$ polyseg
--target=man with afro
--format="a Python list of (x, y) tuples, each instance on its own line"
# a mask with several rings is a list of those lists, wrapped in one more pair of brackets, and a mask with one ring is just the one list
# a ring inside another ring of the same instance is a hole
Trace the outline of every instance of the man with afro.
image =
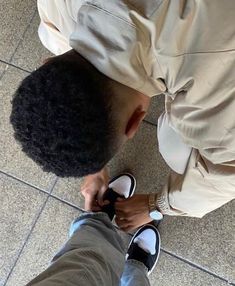
[[(97, 209), (103, 206), (103, 196), (108, 184), (107, 163), (126, 142), (134, 136), (146, 114), (152, 97), (165, 93), (165, 111), (158, 120), (158, 133), (159, 149), (163, 157), (172, 170), (163, 189), (158, 191), (155, 197), (156, 209), (165, 215), (201, 217), (235, 198), (235, 20), (234, 16), (235, 1), (185, 0), (111, 0), (76, 0), (38, 0), (38, 6), (41, 22), (39, 29), (39, 36), (42, 42), (55, 56), (23, 80), (14, 97), (11, 118), (16, 138), (22, 146), (23, 151), (45, 170), (62, 177), (86, 177), (81, 191), (85, 197), (87, 211)], [(128, 231), (150, 221), (149, 212), (149, 195), (133, 195), (133, 197), (115, 204), (118, 225), (124, 230)]]

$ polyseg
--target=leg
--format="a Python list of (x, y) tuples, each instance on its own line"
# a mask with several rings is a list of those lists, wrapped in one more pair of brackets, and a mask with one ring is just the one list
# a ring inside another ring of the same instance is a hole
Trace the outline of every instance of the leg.
[(200, 218), (235, 198), (235, 162), (228, 162), (228, 165), (213, 164), (203, 157), (198, 150), (193, 149), (186, 169), (184, 174), (180, 175), (172, 171), (170, 175), (167, 183), (158, 197), (157, 203), (163, 214), (196, 217)]
[(53, 263), (42, 273), (27, 285), (48, 286), (64, 285), (97, 286), (103, 286), (118, 285), (124, 266), (124, 255), (125, 253), (122, 241), (107, 215), (104, 213), (91, 213), (81, 215), (71, 226), (70, 238), (59, 252), (53, 259)]
[(148, 275), (152, 272), (156, 265), (159, 257), (160, 251), (160, 236), (158, 230), (152, 225), (145, 225), (138, 230), (133, 237), (131, 241), (126, 255), (127, 259), (125, 265), (124, 271), (121, 280), (121, 286), (150, 286)]
[[(111, 222), (115, 212), (112, 208), (113, 202), (110, 207), (102, 209), (105, 212), (83, 214), (72, 223), (70, 230), (70, 238), (53, 259), (52, 264), (49, 268), (28, 284), (42, 286), (68, 285), (93, 286), (97, 285), (108, 286), (112, 285), (115, 286), (119, 284), (120, 279), (124, 266), (124, 246), (120, 237)], [(121, 174), (110, 181), (109, 188), (106, 195), (108, 199), (112, 202), (119, 196), (123, 196), (127, 198), (133, 195), (136, 186), (135, 179), (131, 174)]]
[(121, 285), (126, 286), (150, 286), (150, 283), (147, 274), (148, 271), (145, 265), (142, 263), (136, 260), (127, 260), (125, 266), (124, 271), (121, 280)]

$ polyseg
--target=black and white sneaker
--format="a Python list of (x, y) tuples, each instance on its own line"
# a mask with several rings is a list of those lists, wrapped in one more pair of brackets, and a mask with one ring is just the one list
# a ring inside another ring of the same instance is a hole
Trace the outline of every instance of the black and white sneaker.
[(128, 173), (123, 173), (111, 179), (109, 183), (109, 187), (105, 193), (103, 198), (104, 202), (106, 200), (110, 201), (110, 204), (107, 205), (102, 208), (102, 211), (107, 213), (110, 219), (113, 220), (114, 214), (115, 216), (115, 211), (114, 204), (119, 197), (123, 198), (127, 198), (132, 197), (134, 193), (136, 188), (136, 180), (134, 176)]
[(133, 259), (143, 263), (147, 268), (148, 270), (148, 275), (152, 274), (151, 273), (155, 267), (159, 258), (160, 252), (160, 247), (161, 243), (160, 239), (160, 235), (156, 227), (152, 226), (154, 225), (147, 224), (139, 229), (135, 234), (132, 239), (129, 245), (129, 247), (126, 256), (126, 260)]

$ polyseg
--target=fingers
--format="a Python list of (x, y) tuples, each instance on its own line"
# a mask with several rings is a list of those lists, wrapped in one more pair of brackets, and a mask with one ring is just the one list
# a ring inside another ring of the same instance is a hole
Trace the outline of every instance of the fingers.
[(94, 202), (94, 195), (87, 193), (85, 196), (85, 210), (88, 211), (92, 211), (92, 207), (95, 207)]
[(134, 230), (139, 226), (137, 226), (131, 222), (124, 219), (121, 219), (117, 217), (115, 219), (116, 223), (121, 230), (125, 232), (129, 232)]
[(131, 212), (133, 215), (135, 211), (133, 211), (131, 207), (130, 208), (129, 204), (126, 204), (125, 200), (121, 202), (116, 202), (115, 205), (115, 212), (118, 217), (123, 217), (125, 218), (129, 216)]
[(103, 190), (98, 191), (95, 193), (83, 192), (83, 193), (85, 200), (85, 207), (84, 207), (86, 211), (101, 211), (102, 207), (109, 204), (110, 202), (107, 200), (103, 201), (103, 195), (105, 191), (105, 189)]
[(143, 225), (144, 225), (152, 221), (152, 220), (149, 216), (148, 212), (146, 212), (146, 213), (134, 215), (124, 216), (120, 216), (116, 214), (116, 216), (115, 220), (120, 229), (126, 232), (132, 231)]
[(106, 200), (103, 202), (103, 204), (104, 206), (110, 204), (110, 201)]
[(130, 226), (130, 225), (129, 221), (121, 217), (116, 216), (115, 220), (117, 225), (119, 226), (119, 228), (123, 230), (124, 229)]
[(116, 201), (119, 202), (125, 201), (126, 199), (127, 198), (122, 198), (118, 197)]
[(106, 191), (107, 190), (105, 186), (103, 186), (99, 191), (97, 194), (96, 200), (97, 198), (98, 205), (102, 207), (103, 206), (106, 204), (108, 203), (106, 202), (110, 203), (107, 201), (106, 200), (104, 204), (103, 197), (103, 196)]
[(129, 212), (129, 210), (133, 209), (133, 207), (132, 198), (126, 198), (128, 199), (122, 198), (117, 198), (116, 202), (115, 203), (115, 207), (116, 211), (120, 211), (125, 213), (128, 212)]
[[(99, 211), (103, 205), (107, 204), (107, 202), (104, 203), (103, 200), (103, 195), (106, 190), (106, 186), (103, 181), (99, 178), (95, 179), (97, 180), (87, 178), (85, 182), (81, 188), (81, 192), (85, 199), (85, 205), (84, 207), (86, 211)], [(90, 177), (92, 176), (87, 176)], [(98, 205), (97, 203), (98, 200)]]

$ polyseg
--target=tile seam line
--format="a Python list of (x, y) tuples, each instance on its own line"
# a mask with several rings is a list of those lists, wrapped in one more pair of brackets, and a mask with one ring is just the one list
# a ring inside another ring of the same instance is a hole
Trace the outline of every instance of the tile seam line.
[(157, 127), (157, 124), (154, 123), (145, 119), (144, 118), (143, 122), (152, 126)]
[(1, 59), (0, 58), (0, 63), (10, 66), (25, 72), (27, 73), (31, 73), (31, 71), (29, 71), (21, 67), (14, 64)]
[[(11, 62), (13, 58), (14, 57), (17, 50), (24, 39), (27, 31), (30, 26), (32, 23), (35, 16), (37, 12), (37, 7), (36, 7), (34, 12), (31, 18), (24, 31), (16, 46), (16, 47), (11, 56), (9, 60), (9, 62)], [(0, 80), (2, 79), (5, 74), (6, 70), (4, 70), (2, 74), (0, 76)]]
[(56, 176), (51, 185), (49, 188), (48, 192), (50, 193), (48, 194), (52, 194), (52, 193), (59, 179), (60, 178)]
[(197, 269), (208, 274), (213, 277), (223, 281), (224, 282), (229, 283), (227, 284), (231, 285), (235, 286), (235, 284), (227, 279), (217, 274), (212, 271), (209, 270), (202, 266), (191, 261), (176, 254), (163, 248), (161, 248), (162, 252), (179, 260), (191, 266), (192, 267)]
[(35, 218), (35, 219), (29, 232), (18, 254), (17, 255), (13, 265), (11, 268), (11, 269), (7, 276), (3, 285), (3, 286), (7, 286), (6, 285), (14, 270), (14, 269), (18, 262), (23, 251), (24, 250), (27, 243), (28, 242), (31, 235), (38, 221), (38, 220), (42, 213), (46, 205), (48, 200), (49, 200), (49, 193), (48, 195), (39, 211)]
[[(11, 174), (4, 172), (6, 171), (0, 170), (0, 174), (2, 174), (10, 178), (26, 185), (35, 189), (48, 195), (50, 195), (51, 186), (50, 188), (46, 190), (42, 189), (39, 187), (34, 185), (29, 182), (23, 180)], [(52, 186), (54, 183), (53, 181)]]
[[(59, 178), (57, 176), (53, 183), (51, 188), (47, 191), (41, 189), (33, 185), (18, 178), (3, 171), (0, 171), (0, 173), (4, 174), (4, 175), (22, 183), (35, 189), (41, 192), (42, 192), (48, 196), (41, 210), (40, 210), (35, 222), (33, 225), (31, 230), (29, 234), (26, 239), (26, 243), (22, 246), (22, 251), (20, 251), (19, 256), (22, 252), (24, 247), (27, 242), (30, 235), (34, 228), (39, 217), (45, 206), (45, 205), (50, 197), (55, 199), (78, 210), (82, 212), (86, 212), (81, 208), (57, 196), (52, 194), (51, 192), (52, 192)], [(165, 248), (161, 248), (162, 251), (170, 256), (171, 256), (185, 263), (206, 273), (231, 285), (235, 286), (235, 284), (211, 271), (193, 262), (164, 249)], [(16, 262), (13, 267), (15, 266), (17, 262), (19, 257), (18, 256)], [(9, 276), (6, 281), (7, 283), (7, 281), (10, 276), (10, 273)]]
[[(5, 286), (13, 270), (16, 265), (23, 250), (30, 237), (33, 230), (49, 198), (52, 198), (71, 207), (75, 208), (75, 209), (84, 213), (86, 213), (87, 212), (83, 209), (57, 196), (39, 189), (36, 189), (48, 195), (47, 198), (38, 214), (36, 217), (35, 221), (23, 245), (21, 250), (17, 256), (17, 258), (8, 276), (4, 285)], [(235, 284), (227, 279), (222, 277), (219, 275), (187, 259), (173, 253), (164, 249), (165, 248), (161, 248), (162, 252), (179, 260), (186, 264), (190, 265), (190, 266), (199, 270), (213, 277), (229, 284), (235, 286)], [(59, 178), (57, 177), (55, 181), (54, 182), (52, 190), (56, 184)], [(23, 183), (27, 185), (29, 185), (23, 181), (20, 181)], [(8, 177), (8, 174), (4, 174), (7, 175)], [(15, 179), (15, 177), (12, 178)]]
[(85, 210), (70, 202), (62, 198), (61, 198), (58, 196), (51, 193), (50, 192), (49, 197), (50, 197), (59, 201), (62, 203), (63, 203), (75, 209), (84, 213), (85, 211)]
[(44, 194), (49, 195), (49, 197), (53, 198), (63, 203), (80, 211), (85, 212), (85, 210), (70, 202), (64, 199), (59, 197), (59, 196), (53, 194), (52, 192), (59, 178), (57, 177), (52, 184), (52, 187), (51, 187), (47, 190), (40, 189), (40, 188), (30, 183), (20, 179), (21, 178), (15, 177), (16, 176), (3, 172), (5, 171), (0, 170), (0, 174), (6, 175), (5, 176), (10, 178), (21, 183), (34, 189)]

